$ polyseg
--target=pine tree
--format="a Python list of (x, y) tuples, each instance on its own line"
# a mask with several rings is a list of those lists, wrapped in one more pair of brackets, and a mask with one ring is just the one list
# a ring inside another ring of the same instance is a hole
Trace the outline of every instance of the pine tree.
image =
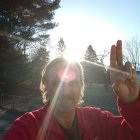
[(49, 1), (47, 0), (1, 0), (0, 3), (0, 49), (3, 47), (8, 49), (7, 41), (12, 46), (13, 46), (21, 50), (22, 50), (24, 54), (28, 45), (32, 46), (31, 45), (32, 42), (40, 42), (42, 43), (47, 40), (49, 36), (47, 33), (48, 29), (53, 29), (57, 24), (58, 23), (53, 23), (52, 20), (54, 16), (54, 12), (59, 6), (60, 0)]
[(63, 38), (60, 38), (59, 42), (58, 40), (57, 49), (57, 53), (56, 51), (57, 56), (59, 56), (63, 55), (66, 49), (66, 46), (64, 41)]
[(87, 48), (86, 53), (85, 51), (84, 59), (92, 62), (97, 62), (98, 58), (97, 59), (97, 55), (95, 51), (90, 44)]
[(49, 51), (46, 51), (48, 50), (44, 47), (41, 47), (37, 49), (36, 50), (34, 53), (32, 57), (32, 74), (31, 72), (32, 78), (31, 77), (32, 82), (32, 86), (37, 89), (38, 87), (39, 89), (39, 86), (41, 78), (41, 74), (42, 70), (47, 63), (48, 63), (50, 55)]
[(28, 81), (28, 76), (31, 75), (30, 63), (26, 54), (27, 50), (27, 48), (32, 49), (30, 48), (35, 46), (34, 45), (32, 45), (36, 43), (38, 48), (39, 46), (45, 44), (49, 37), (47, 30), (52, 29), (57, 26), (57, 23), (53, 22), (52, 22), (54, 15), (55, 10), (60, 7), (59, 6), (60, 0), (5, 0), (0, 0), (0, 88), (3, 89), (9, 89), (16, 87), (20, 84), (26, 82), (24, 81)]

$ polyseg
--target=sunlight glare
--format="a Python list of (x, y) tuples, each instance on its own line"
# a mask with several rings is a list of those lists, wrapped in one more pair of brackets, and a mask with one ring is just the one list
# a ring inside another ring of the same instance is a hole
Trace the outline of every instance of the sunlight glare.
[[(43, 121), (38, 133), (36, 140), (43, 140), (43, 139), (48, 137), (49, 135), (49, 131), (50, 133), (49, 128), (50, 130), (52, 126), (52, 122), (54, 118), (54, 114), (56, 113), (57, 107), (59, 103), (60, 98), (62, 93), (60, 92), (62, 85), (63, 82), (67, 73), (69, 69), (69, 65), (66, 66), (68, 67), (66, 67), (64, 72), (62, 76), (62, 80), (60, 83), (55, 93), (55, 95), (53, 99), (50, 103), (47, 113), (46, 113)], [(69, 111), (68, 109), (67, 111)]]
[(70, 62), (75, 61), (80, 62), (82, 60), (82, 56), (77, 52), (79, 51), (67, 49), (66, 50), (64, 54), (64, 58), (65, 56), (67, 60), (68, 59)]
[[(110, 51), (110, 49), (111, 45), (119, 39), (123, 40), (127, 35), (122, 32), (116, 27), (102, 20), (95, 18), (97, 17), (92, 17), (85, 15), (74, 15), (70, 14), (64, 15), (66, 14), (62, 15), (57, 19), (59, 22), (59, 26), (52, 31), (51, 35), (51, 39), (54, 44), (56, 44), (54, 40), (56, 40), (57, 43), (60, 38), (63, 38), (66, 46), (67, 48), (66, 55), (69, 59), (74, 60), (78, 60), (82, 58), (86, 50), (89, 45), (92, 45), (93, 49), (96, 51), (97, 55), (101, 53), (103, 50), (107, 50)], [(107, 58), (105, 62), (109, 63), (109, 58), (108, 60)]]

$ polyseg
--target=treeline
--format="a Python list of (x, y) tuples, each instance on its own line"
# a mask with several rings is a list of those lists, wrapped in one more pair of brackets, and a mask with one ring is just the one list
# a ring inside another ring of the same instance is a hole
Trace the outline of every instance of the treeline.
[[(49, 39), (49, 35), (47, 31), (57, 26), (58, 23), (52, 22), (54, 16), (55, 11), (60, 7), (60, 0), (49, 1), (41, 0), (42, 1), (34, 0), (29, 0), (31, 1), (23, 0), (19, 1), (15, 0), (1, 0), (0, 3), (0, 88), (1, 92), (11, 93), (11, 91), (20, 86), (23, 86), (33, 88), (38, 88), (40, 80), (42, 68), (48, 61), (50, 57), (50, 52), (48, 51), (49, 45), (47, 48), (46, 45)], [(91, 45), (87, 49), (85, 54), (84, 59), (88, 60), (92, 62), (97, 62), (97, 56)], [(63, 38), (60, 38), (56, 50), (56, 55), (61, 55), (65, 51), (66, 47)], [(86, 74), (90, 73), (87, 70)]]
[[(0, 89), (2, 93), (9, 93), (18, 87), (26, 87), (34, 89), (38, 89), (40, 81), (42, 68), (43, 68), (45, 64), (49, 61), (50, 57), (50, 53), (47, 49), (46, 45), (49, 38), (47, 31), (57, 26), (57, 23), (51, 23), (54, 15), (54, 11), (59, 7), (60, 0), (56, 0), (52, 2), (48, 1), (30, 1), (28, 4), (25, 0), (20, 2), (15, 0), (8, 1), (2, 0), (0, 3)], [(85, 81), (87, 84), (98, 83), (103, 83), (103, 84), (107, 83), (107, 74), (104, 66), (102, 62), (100, 62), (94, 49), (89, 45), (83, 57), (83, 59), (88, 61), (83, 61), (81, 64), (83, 65), (85, 74)], [(62, 55), (66, 48), (65, 42), (61, 37), (56, 48), (56, 55)]]
[[(55, 11), (60, 7), (60, 0), (49, 1), (43, 0), (29, 0), (31, 1), (23, 0), (1, 0), (0, 3), (0, 93), (10, 93), (18, 87), (25, 87), (34, 89), (38, 89), (40, 81), (42, 68), (43, 68), (45, 64), (49, 61), (50, 57), (49, 46), (45, 46), (49, 40), (48, 30), (55, 28), (59, 24), (51, 21), (55, 15)], [(91, 45), (89, 45), (83, 57), (84, 62), (80, 62), (83, 66), (85, 74), (85, 81), (87, 85), (92, 85), (92, 83), (97, 83), (108, 84), (108, 75), (106, 70), (103, 64), (103, 57), (99, 58), (95, 51)], [(56, 55), (61, 55), (65, 52), (66, 46), (63, 38), (60, 38), (57, 45), (55, 49), (56, 51)]]
[(38, 87), (38, 82), (40, 79), (40, 73), (43, 66), (48, 60), (49, 54), (45, 46), (49, 38), (48, 30), (52, 29), (57, 26), (58, 23), (52, 22), (54, 15), (55, 10), (59, 8), (60, 0), (49, 1), (43, 0), (29, 0), (31, 1), (25, 0), (1, 0), (0, 3), (0, 88), (1, 92), (11, 93), (12, 90), (19, 86)]

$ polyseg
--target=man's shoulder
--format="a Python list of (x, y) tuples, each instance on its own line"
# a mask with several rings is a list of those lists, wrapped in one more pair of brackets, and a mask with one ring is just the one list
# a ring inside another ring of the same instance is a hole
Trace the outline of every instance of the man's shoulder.
[[(103, 116), (102, 114), (103, 114), (102, 110), (99, 108), (91, 106), (87, 106), (83, 107), (77, 107), (76, 112), (79, 123), (82, 128), (83, 126), (83, 129), (92, 127), (94, 123), (95, 126), (96, 125), (102, 120)], [(86, 123), (89, 122), (91, 123)]]
[(22, 115), (15, 120), (38, 120), (42, 121), (43, 117), (44, 117), (45, 113), (47, 110), (47, 106), (45, 106), (47, 105), (43, 106), (39, 108), (32, 111), (26, 112)]
[(36, 134), (38, 131), (42, 122), (45, 112), (45, 110), (47, 106), (43, 106), (38, 109), (34, 110), (35, 111), (26, 112), (22, 115), (17, 118), (13, 123), (7, 132), (6, 134), (5, 132), (4, 139), (8, 139), (9, 140), (12, 136), (12, 139), (20, 139), (20, 138), (24, 139), (26, 136), (27, 134), (31, 139), (35, 139), (36, 135)]
[(95, 117), (99, 116), (103, 116), (114, 115), (112, 113), (106, 110), (104, 110), (100, 108), (92, 106), (84, 106), (82, 107), (77, 107), (77, 109), (76, 109), (78, 114), (80, 114), (86, 116), (90, 116), (94, 117), (95, 115)]
[(40, 114), (41, 115), (42, 113), (42, 115), (46, 113), (48, 109), (48, 105), (43, 105), (45, 106), (41, 106), (41, 107), (30, 112), (27, 113), (31, 113), (35, 115), (39, 115)]

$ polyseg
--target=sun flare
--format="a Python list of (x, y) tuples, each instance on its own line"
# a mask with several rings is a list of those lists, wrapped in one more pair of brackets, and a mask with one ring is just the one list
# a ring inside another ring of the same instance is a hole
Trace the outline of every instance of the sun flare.
[(77, 52), (79, 51), (67, 49), (64, 54), (64, 58), (65, 56), (70, 62), (73, 61), (78, 61), (78, 62), (82, 60), (82, 55), (79, 53)]
[[(63, 38), (67, 49), (65, 53), (65, 57), (67, 57), (70, 61), (74, 60), (78, 61), (83, 59), (84, 55), (86, 50), (89, 45), (92, 45), (93, 49), (96, 51), (97, 55), (102, 55), (104, 50), (110, 51), (110, 48), (112, 44), (113, 43), (117, 40), (121, 38), (123, 40), (126, 36), (125, 34), (115, 27), (111, 26), (110, 24), (103, 21), (95, 18), (93, 17), (81, 15), (73, 15), (69, 14), (71, 15), (63, 15), (58, 18), (59, 23), (59, 27), (53, 30), (53, 33), (51, 34), (53, 39), (58, 41), (61, 38)], [(107, 64), (109, 64), (109, 58), (105, 58), (104, 62)]]

